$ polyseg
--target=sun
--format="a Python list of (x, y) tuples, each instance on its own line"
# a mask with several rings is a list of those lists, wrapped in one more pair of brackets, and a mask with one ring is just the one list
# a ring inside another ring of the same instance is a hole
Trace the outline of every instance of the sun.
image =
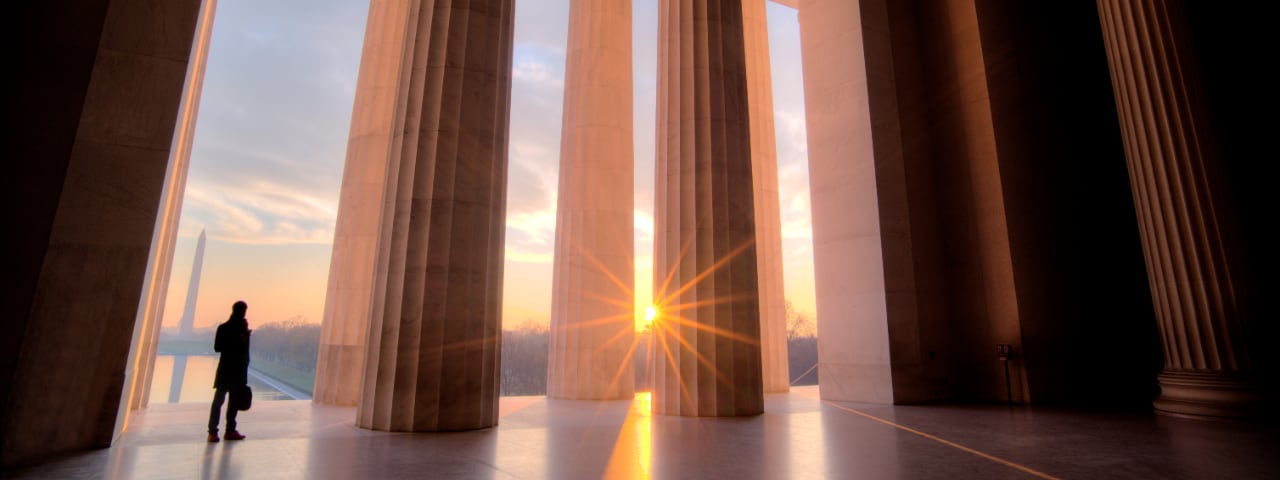
[(646, 307), (644, 317), (644, 323), (647, 325), (651, 324), (654, 321), (658, 314), (656, 307), (652, 305)]

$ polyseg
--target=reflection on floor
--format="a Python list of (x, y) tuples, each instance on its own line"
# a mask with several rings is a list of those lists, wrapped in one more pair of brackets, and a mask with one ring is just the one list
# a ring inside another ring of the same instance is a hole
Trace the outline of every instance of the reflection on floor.
[(643, 394), (633, 402), (587, 402), (550, 400), (540, 397), (508, 397), (501, 400), (501, 426), (489, 430), (442, 434), (382, 433), (355, 428), (353, 408), (319, 407), (305, 401), (260, 402), (239, 418), (247, 441), (205, 444), (203, 427), (208, 407), (188, 404), (160, 404), (137, 416), (114, 448), (80, 454), (5, 474), (20, 478), (535, 478), (558, 479), (631, 478), (766, 479), (791, 478), (1280, 478), (1280, 436), (1273, 430), (1243, 423), (1210, 422), (1130, 414), (986, 406), (875, 406), (818, 401), (815, 387), (801, 387), (788, 394), (768, 395), (765, 415), (747, 418), (701, 419), (648, 415), (648, 398)]
[[(185, 355), (159, 354), (156, 358), (154, 378), (150, 390), (149, 401), (151, 405), (167, 403), (178, 403), (209, 404), (212, 400), (214, 393), (212, 386), (219, 357), (212, 355)], [(253, 390), (255, 401), (293, 400), (310, 400), (310, 394), (293, 388), (250, 367), (248, 381)]]

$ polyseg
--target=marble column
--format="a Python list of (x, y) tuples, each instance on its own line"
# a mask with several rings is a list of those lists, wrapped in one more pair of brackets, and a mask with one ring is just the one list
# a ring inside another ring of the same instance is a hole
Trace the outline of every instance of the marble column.
[(756, 240), (761, 332), (761, 345), (764, 391), (771, 393), (789, 391), (789, 376), (783, 271), (783, 254), (781, 233), (774, 116), (767, 22), (766, 0), (743, 0), (743, 31), (750, 119), (750, 132), (756, 231)]
[(1158, 377), (1162, 394), (1154, 401), (1157, 411), (1175, 415), (1226, 417), (1250, 415), (1262, 400), (1251, 378), (1251, 367), (1237, 292), (1243, 283), (1243, 272), (1234, 256), (1240, 250), (1227, 194), (1230, 187), (1222, 169), (1222, 151), (1216, 140), (1182, 3), (1150, 0), (1098, 0), (1098, 8), (1102, 24), (1151, 289), (1164, 350), (1165, 368)]
[(558, 201), (547, 394), (551, 398), (602, 400), (634, 397), (634, 252), (631, 0), (571, 0), (570, 7)]
[[(133, 410), (145, 408), (148, 404), (169, 282), (191, 154), (213, 24), (216, 14), (217, 0), (202, 0), (188, 65), (161, 198), (160, 210), (152, 238), (151, 247), (135, 329), (137, 334), (130, 358), (129, 408)], [(121, 421), (121, 430), (128, 423)]]
[(9, 122), (12, 173), (5, 189), (6, 221), (8, 254), (0, 299), (6, 306), (6, 335), (0, 341), (0, 470), (113, 443), (126, 419), (138, 364), (137, 352), (144, 337), (140, 312), (155, 272), (157, 226), (164, 221), (166, 183), (173, 178), (172, 154), (202, 1), (198, 0), (165, 1), (163, 9), (145, 0), (100, 0), (77, 2), (77, 9), (53, 2), (17, 3), (9, 58), (13, 95), (5, 111), (19, 122)]
[[(1000, 143), (991, 108), (991, 94), (978, 5), (971, 1), (907, 2), (892, 0), (805, 0), (799, 14), (803, 57), (819, 340), (819, 386), (823, 399), (872, 403), (911, 403), (960, 398), (1022, 402), (1029, 398), (1021, 362), (1022, 322), (1005, 198), (1010, 194), (1001, 175)], [(994, 347), (999, 344), (1013, 345), (1008, 384)]]
[(370, 7), (352, 116), (322, 324), (313, 401), (318, 404), (354, 406), (358, 401), (365, 354), (364, 348), (368, 329), (377, 245), (388, 164), (393, 143), (402, 139), (393, 133), (397, 117), (397, 102), (401, 93), (401, 60), (405, 53), (406, 17), (411, 2), (400, 0), (374, 0)]
[(394, 125), (374, 274), (373, 295), (363, 385), (358, 406), (357, 426), (390, 431), (447, 431), (494, 427), (498, 415), (502, 277), (514, 0), (412, 0), (400, 21), (404, 21), (400, 76), (396, 96)]
[(653, 409), (655, 413), (688, 416), (738, 416), (762, 413), (763, 397), (749, 114), (741, 0), (708, 0), (704, 2), (660, 1), (655, 219), (654, 294), (660, 311), (654, 327)]

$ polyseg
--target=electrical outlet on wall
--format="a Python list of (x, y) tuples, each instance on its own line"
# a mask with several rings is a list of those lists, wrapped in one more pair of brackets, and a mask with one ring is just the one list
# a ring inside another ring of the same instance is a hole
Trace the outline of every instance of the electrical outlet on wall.
[(1009, 344), (997, 344), (996, 349), (997, 355), (999, 360), (1008, 360), (1012, 353), (1012, 346)]

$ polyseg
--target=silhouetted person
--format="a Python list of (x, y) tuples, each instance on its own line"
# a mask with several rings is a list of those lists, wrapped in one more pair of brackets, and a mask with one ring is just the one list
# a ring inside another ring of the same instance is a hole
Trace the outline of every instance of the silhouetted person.
[[(227, 321), (219, 325), (216, 331), (214, 346), (215, 351), (221, 353), (214, 380), (215, 395), (212, 404), (208, 426), (208, 442), (219, 442), (218, 429), (220, 412), (226, 397), (234, 390), (247, 386), (247, 371), (249, 363), (249, 341), (251, 332), (246, 318), (247, 304), (240, 300), (232, 305), (232, 313)], [(236, 418), (238, 411), (234, 405), (228, 405), (226, 415), (226, 430), (225, 439), (230, 440), (240, 440), (246, 438), (236, 430)]]

